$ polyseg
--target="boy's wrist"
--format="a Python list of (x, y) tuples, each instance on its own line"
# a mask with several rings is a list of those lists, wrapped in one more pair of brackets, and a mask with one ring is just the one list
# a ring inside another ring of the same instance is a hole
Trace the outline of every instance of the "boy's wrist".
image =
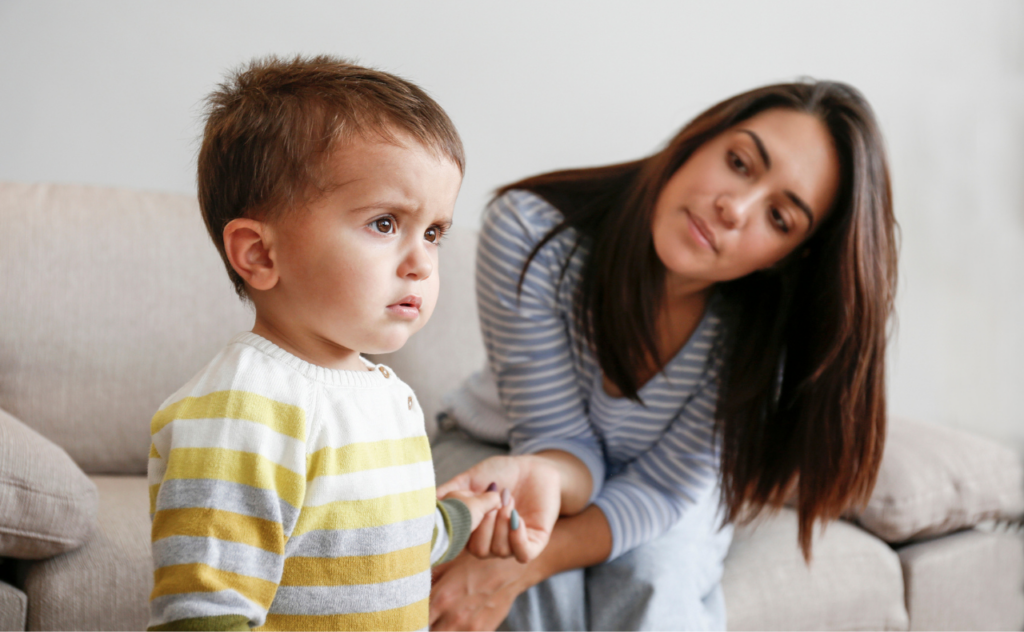
[(472, 533), (472, 515), (466, 504), (457, 498), (447, 497), (445, 499), (439, 500), (437, 504), (449, 533), (449, 549), (438, 563), (442, 563), (454, 559), (465, 547)]

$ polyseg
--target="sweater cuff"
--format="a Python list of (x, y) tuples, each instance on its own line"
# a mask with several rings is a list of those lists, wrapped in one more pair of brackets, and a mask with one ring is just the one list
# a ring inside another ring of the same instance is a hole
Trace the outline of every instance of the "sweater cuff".
[(169, 630), (194, 631), (214, 631), (229, 630), (246, 631), (251, 630), (248, 617), (241, 615), (222, 615), (216, 616), (181, 619), (160, 625), (150, 626), (148, 630), (160, 631)]
[(468, 507), (461, 501), (454, 498), (436, 501), (438, 508), (441, 512), (449, 538), (449, 547), (444, 556), (439, 560), (438, 564), (450, 561), (456, 557), (465, 547), (472, 532), (472, 516)]

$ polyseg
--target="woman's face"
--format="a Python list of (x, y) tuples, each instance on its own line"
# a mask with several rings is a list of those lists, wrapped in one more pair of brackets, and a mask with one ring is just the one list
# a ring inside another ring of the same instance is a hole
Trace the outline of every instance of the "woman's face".
[(820, 225), (834, 198), (839, 180), (838, 158), (829, 131), (817, 117), (786, 109), (771, 109), (746, 120), (705, 143), (671, 176), (659, 195), (652, 220), (653, 241), (656, 252), (667, 269), (669, 284), (708, 286), (716, 282), (732, 280), (774, 265), (797, 247)]

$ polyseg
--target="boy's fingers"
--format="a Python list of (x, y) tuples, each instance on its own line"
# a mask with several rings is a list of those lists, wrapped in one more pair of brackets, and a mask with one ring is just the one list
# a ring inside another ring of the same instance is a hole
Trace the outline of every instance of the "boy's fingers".
[(489, 557), (491, 545), (497, 512), (492, 510), (485, 515), (473, 532), (467, 545), (467, 549), (476, 557), (484, 558)]
[(458, 496), (469, 508), (474, 517), (474, 522), (477, 522), (476, 517), (481, 517), (492, 511), (501, 507), (501, 496), (496, 492), (492, 491), (476, 495), (460, 492), (461, 496)]
[(496, 492), (488, 492), (476, 494), (466, 490), (453, 490), (439, 497), (443, 500), (453, 498), (459, 500), (464, 503), (470, 512), (472, 520), (472, 528), (475, 529), (484, 515), (501, 505), (500, 495)]

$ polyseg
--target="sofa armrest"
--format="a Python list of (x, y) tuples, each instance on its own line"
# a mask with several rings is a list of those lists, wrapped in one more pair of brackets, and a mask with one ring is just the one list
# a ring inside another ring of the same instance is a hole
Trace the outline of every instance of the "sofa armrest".
[(95, 523), (98, 499), (96, 487), (64, 450), (0, 408), (0, 555), (20, 559), (43, 559), (78, 548), (87, 541)]

